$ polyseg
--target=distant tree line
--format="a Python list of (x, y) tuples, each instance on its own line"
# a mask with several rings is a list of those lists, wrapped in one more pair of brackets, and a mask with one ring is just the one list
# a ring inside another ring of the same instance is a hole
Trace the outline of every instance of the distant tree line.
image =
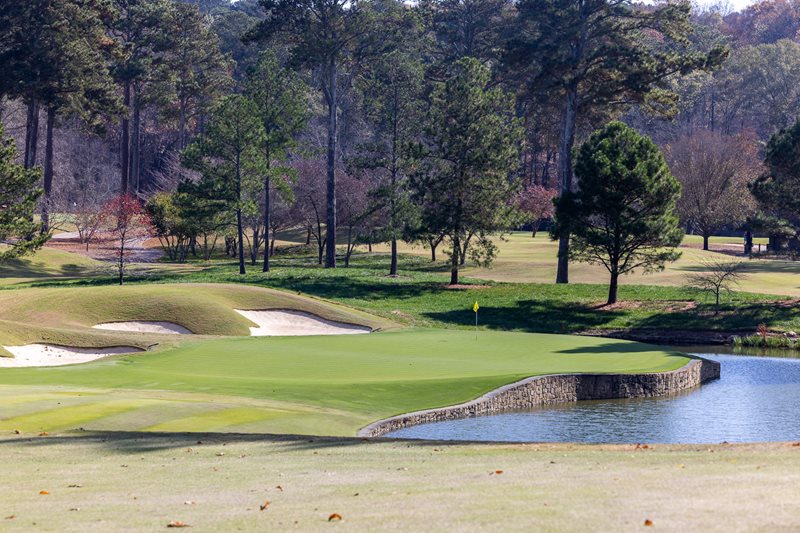
[[(389, 274), (398, 275), (397, 241), (420, 242), (430, 247), (433, 260), (440, 245), (449, 257), (452, 284), (466, 260), (488, 265), (497, 251), (491, 237), (524, 224), (535, 232), (542, 220), (556, 216), (553, 234), (559, 241), (558, 282), (569, 282), (569, 259), (586, 259), (588, 245), (576, 211), (585, 179), (573, 158), (576, 146), (616, 118), (658, 142), (683, 192), (666, 216), (707, 238), (716, 231), (770, 218), (786, 222), (786, 209), (765, 202), (764, 185), (748, 185), (763, 173), (759, 143), (792, 122), (800, 106), (798, 22), (794, 5), (768, 0), (738, 13), (692, 10), (688, 2), (648, 5), (602, 0), (424, 0), (411, 6), (397, 0), (196, 0), (36, 0), (0, 4), (0, 116), (19, 143), (22, 169), (41, 167), (40, 234), (50, 231), (59, 212), (91, 222), (92, 205), (129, 192), (147, 206), (150, 222), (172, 260), (223, 252), (237, 258), (240, 272), (257, 263), (268, 272), (278, 233), (299, 228), (326, 268), (348, 263), (356, 245), (390, 244)], [(606, 132), (616, 140), (629, 134)], [(551, 199), (562, 197), (555, 212)]]

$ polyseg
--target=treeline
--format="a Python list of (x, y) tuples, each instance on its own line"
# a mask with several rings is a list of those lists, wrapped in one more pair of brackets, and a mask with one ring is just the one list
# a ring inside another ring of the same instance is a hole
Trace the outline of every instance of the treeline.
[[(415, 241), (447, 248), (454, 284), (463, 261), (490, 262), (495, 252), (490, 235), (526, 223), (534, 228), (552, 213), (552, 197), (575, 190), (573, 147), (598, 127), (617, 117), (657, 140), (685, 191), (677, 205), (685, 226), (706, 236), (724, 227), (736, 227), (757, 211), (748, 185), (761, 171), (759, 143), (794, 119), (799, 104), (800, 49), (794, 5), (778, 1), (763, 2), (740, 13), (692, 12), (688, 3), (644, 5), (596, 0), (425, 0), (411, 6), (395, 0), (346, 1), (342, 0), (197, 0), (34, 0), (0, 5), (0, 99), (3, 122), (20, 143), (24, 168), (43, 167), (41, 208), (45, 232), (56, 213), (89, 214), (112, 195), (129, 192), (146, 201), (160, 238), (174, 260), (201, 253), (209, 257), (219, 246), (239, 259), (242, 273), (249, 262), (268, 270), (274, 236), (285, 229), (302, 227), (324, 266), (336, 267), (338, 242), (346, 264), (356, 243), (391, 243), (390, 274), (397, 274), (397, 240)], [(561, 231), (558, 282), (568, 282), (570, 231)]]

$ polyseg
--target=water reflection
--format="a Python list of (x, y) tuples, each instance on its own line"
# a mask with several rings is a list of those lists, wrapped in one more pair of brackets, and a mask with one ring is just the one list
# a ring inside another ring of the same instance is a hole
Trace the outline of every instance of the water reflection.
[(393, 437), (464, 440), (575, 442), (596, 443), (689, 443), (787, 441), (800, 439), (800, 358), (751, 357), (703, 354), (707, 358), (719, 361), (722, 366), (722, 378), (694, 390), (666, 398), (590, 401), (550, 406), (530, 411), (427, 424), (403, 429), (388, 435)]

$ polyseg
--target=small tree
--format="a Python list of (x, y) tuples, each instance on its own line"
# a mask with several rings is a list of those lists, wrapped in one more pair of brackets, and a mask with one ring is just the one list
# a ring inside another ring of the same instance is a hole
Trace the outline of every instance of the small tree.
[(119, 285), (123, 284), (124, 275), (131, 251), (135, 243), (143, 243), (153, 234), (149, 216), (138, 199), (128, 194), (123, 194), (112, 199), (103, 207), (103, 227), (112, 235), (114, 242), (114, 249), (118, 271)]
[(683, 236), (675, 210), (676, 202), (680, 194), (680, 184), (670, 173), (663, 156), (654, 142), (621, 122), (614, 121), (592, 135), (579, 149), (576, 160), (575, 173), (581, 184), (579, 192), (563, 193), (557, 204), (553, 237), (572, 233), (570, 253), (575, 260), (603, 265), (611, 273), (608, 304), (617, 302), (618, 277), (641, 267), (645, 272), (663, 269), (666, 262), (676, 260), (680, 254), (673, 249), (680, 244)]
[(531, 185), (519, 191), (515, 197), (514, 203), (527, 223), (531, 224), (532, 232), (532, 237), (535, 238), (542, 221), (553, 216), (555, 211), (554, 199), (559, 195), (556, 189), (547, 188), (540, 185)]
[(733, 292), (732, 287), (738, 284), (744, 275), (741, 271), (743, 267), (743, 262), (711, 260), (703, 263), (704, 272), (695, 273), (688, 276), (688, 286), (702, 291), (709, 292), (715, 296), (715, 314), (719, 313), (720, 303), (720, 296), (722, 292), (729, 294)]
[(0, 262), (32, 252), (41, 247), (50, 237), (49, 233), (40, 234), (38, 225), (33, 222), (33, 214), (37, 201), (44, 191), (35, 185), (40, 176), (38, 170), (26, 170), (23, 165), (16, 164), (17, 154), (13, 139), (6, 137), (3, 125), (0, 122), (0, 242), (3, 246), (0, 250)]
[(264, 170), (263, 154), (261, 150), (264, 134), (257, 107), (250, 99), (240, 95), (232, 95), (224, 98), (215, 106), (205, 133), (185, 150), (183, 160), (188, 167), (201, 173), (204, 179), (216, 183), (216, 190), (226, 198), (231, 199), (231, 207), (235, 212), (236, 216), (238, 256), (240, 274), (245, 274), (243, 211), (249, 190), (258, 189)]
[(522, 133), (514, 114), (514, 98), (500, 89), (490, 87), (490, 70), (474, 58), (465, 58), (455, 64), (452, 77), (435, 89), (426, 133), (427, 141), (416, 147), (413, 157), (417, 162), (411, 176), (417, 202), (422, 208), (423, 227), (440, 229), (450, 243), (451, 285), (458, 284), (460, 260), (465, 243), (470, 242), (470, 258), (482, 264), (490, 264), (497, 250), (489, 237), (510, 227), (514, 210), (508, 201), (514, 190), (510, 177), (518, 162), (517, 145)]

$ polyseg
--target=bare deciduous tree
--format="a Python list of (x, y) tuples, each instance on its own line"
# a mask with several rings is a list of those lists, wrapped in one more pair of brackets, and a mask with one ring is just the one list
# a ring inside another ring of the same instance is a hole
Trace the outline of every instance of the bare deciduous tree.
[(690, 288), (694, 288), (700, 290), (713, 294), (715, 298), (715, 313), (719, 313), (720, 301), (720, 296), (722, 292), (730, 294), (734, 287), (745, 277), (742, 271), (743, 263), (736, 261), (730, 261), (710, 260), (703, 263), (704, 271), (689, 275), (687, 284)]
[(703, 236), (703, 249), (708, 250), (708, 238), (724, 226), (741, 224), (753, 211), (756, 204), (747, 186), (757, 176), (759, 168), (756, 142), (743, 135), (731, 137), (708, 131), (702, 130), (681, 137), (667, 147), (666, 154), (671, 171), (682, 184), (682, 194), (677, 205), (678, 211), (684, 222)]

